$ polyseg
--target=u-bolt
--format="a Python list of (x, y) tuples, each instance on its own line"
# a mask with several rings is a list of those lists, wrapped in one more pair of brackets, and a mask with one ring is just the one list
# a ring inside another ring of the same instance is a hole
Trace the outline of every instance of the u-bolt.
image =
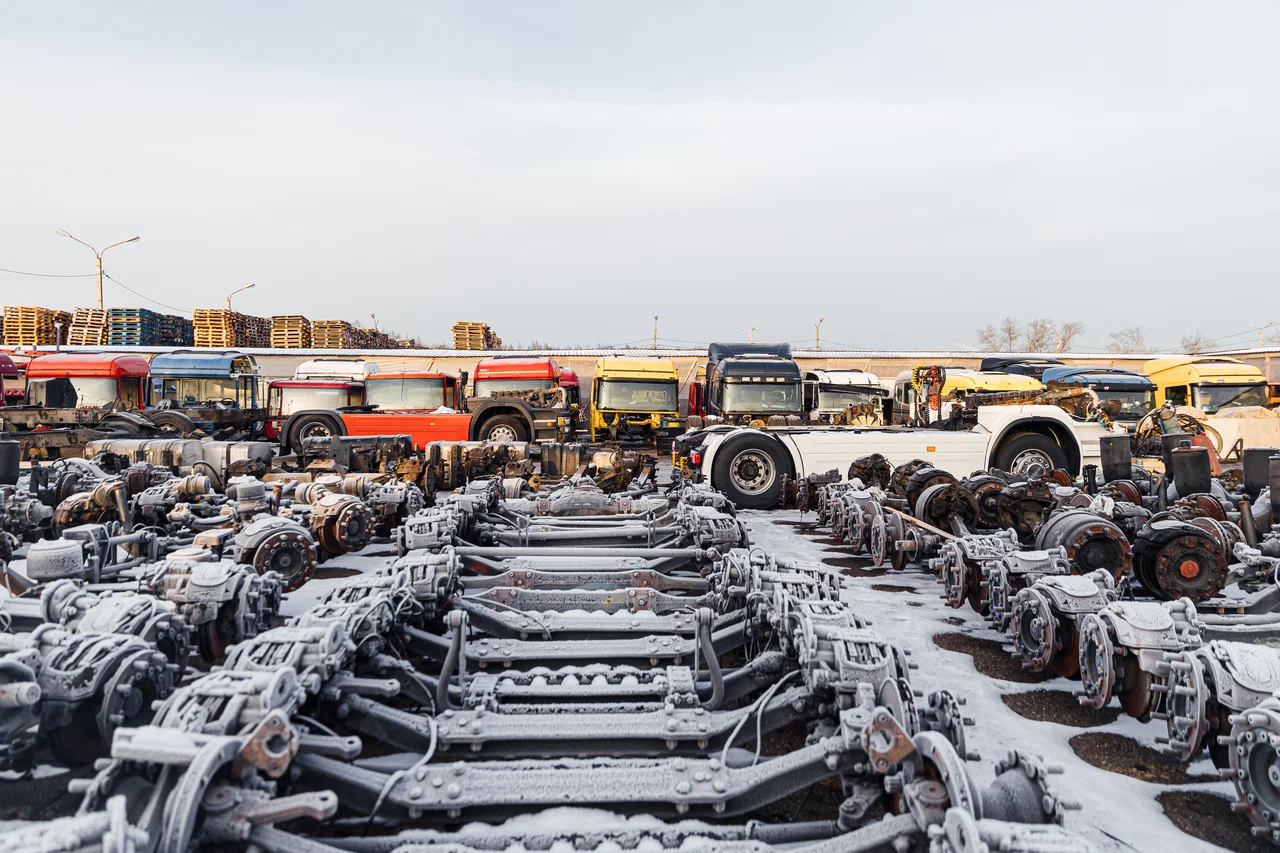
[(697, 609), (697, 637), (700, 650), (706, 660), (712, 685), (712, 696), (701, 704), (705, 710), (716, 710), (723, 700), (725, 691), (723, 675), (712, 642), (712, 624), (714, 615), (711, 609), (705, 607)]
[(449, 695), (449, 685), (462, 653), (467, 625), (467, 614), (461, 610), (452, 610), (446, 615), (446, 620), (452, 632), (452, 640), (443, 665), (436, 688), (435, 700), (437, 714), (453, 708)]

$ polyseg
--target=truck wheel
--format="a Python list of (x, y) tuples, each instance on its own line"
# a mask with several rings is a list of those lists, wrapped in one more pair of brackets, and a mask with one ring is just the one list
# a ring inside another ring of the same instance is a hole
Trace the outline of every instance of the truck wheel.
[(758, 435), (747, 435), (728, 442), (717, 451), (711, 478), (712, 485), (721, 491), (739, 507), (750, 509), (767, 509), (777, 506), (782, 488), (782, 480), (785, 470), (781, 449), (775, 441)]
[(478, 439), (482, 441), (509, 442), (521, 442), (528, 441), (527, 429), (519, 419), (508, 415), (498, 415), (484, 422), (480, 429)]
[(149, 414), (148, 418), (159, 430), (162, 435), (170, 435), (175, 434), (183, 436), (191, 435), (197, 428), (195, 422), (187, 416), (179, 412), (167, 411), (158, 411)]
[(144, 437), (142, 428), (131, 421), (120, 418), (106, 418), (100, 423), (98, 428), (109, 433), (115, 433), (117, 438), (134, 439), (140, 439)]
[(1030, 479), (1047, 475), (1051, 471), (1058, 468), (1066, 468), (1068, 463), (1065, 453), (1056, 441), (1041, 434), (1024, 432), (1015, 434), (1003, 441), (994, 459), (996, 468), (1022, 479)]
[(314, 415), (305, 415), (298, 418), (290, 425), (288, 438), (288, 448), (295, 453), (301, 450), (303, 441), (308, 438), (328, 437), (340, 434), (340, 430), (331, 416), (320, 414)]

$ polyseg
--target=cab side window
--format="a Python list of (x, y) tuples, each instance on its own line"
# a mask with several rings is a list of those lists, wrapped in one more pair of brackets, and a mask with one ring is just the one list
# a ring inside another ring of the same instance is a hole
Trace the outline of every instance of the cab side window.
[(1171, 386), (1166, 389), (1166, 400), (1176, 406), (1183, 406), (1188, 405), (1188, 386)]

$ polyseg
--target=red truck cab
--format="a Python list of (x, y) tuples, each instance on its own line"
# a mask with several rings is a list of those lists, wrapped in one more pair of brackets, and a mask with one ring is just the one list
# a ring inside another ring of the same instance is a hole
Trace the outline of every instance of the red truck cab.
[(482, 359), (476, 366), (471, 395), (474, 398), (485, 398), (501, 392), (522, 392), (552, 390), (558, 386), (562, 371), (554, 359), (547, 357), (500, 356)]
[(113, 403), (116, 409), (137, 410), (144, 408), (147, 402), (148, 361), (141, 356), (94, 353), (54, 353), (33, 358), (26, 366), (26, 398), (29, 405), (52, 409), (100, 409)]
[(459, 409), (459, 378), (441, 373), (379, 373), (371, 375), (366, 379), (365, 404), (377, 407), (379, 411), (434, 411), (442, 408)]

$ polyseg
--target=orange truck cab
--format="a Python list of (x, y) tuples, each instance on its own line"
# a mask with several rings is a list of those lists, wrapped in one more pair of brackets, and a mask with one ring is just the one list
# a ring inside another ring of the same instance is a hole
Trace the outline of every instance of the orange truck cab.
[(364, 405), (345, 409), (338, 406), (292, 411), (277, 429), (283, 452), (296, 452), (306, 438), (328, 436), (410, 435), (417, 450), (434, 441), (553, 441), (572, 431), (573, 417), (567, 406), (541, 407), (515, 396), (501, 396), (501, 393), (521, 390), (505, 384), (514, 377), (506, 375), (489, 379), (503, 384), (480, 388), (500, 395), (465, 398), (466, 374), (456, 377), (440, 373), (378, 373), (366, 376)]
[(475, 398), (487, 398), (499, 393), (517, 393), (554, 390), (558, 386), (562, 371), (554, 359), (548, 357), (498, 356), (483, 359), (477, 364), (473, 381), (471, 396)]
[(264, 434), (268, 439), (280, 439), (283, 422), (296, 412), (318, 409), (338, 409), (363, 405), (365, 401), (365, 386), (363, 382), (344, 380), (305, 380), (294, 379), (273, 381), (268, 385), (267, 406)]

